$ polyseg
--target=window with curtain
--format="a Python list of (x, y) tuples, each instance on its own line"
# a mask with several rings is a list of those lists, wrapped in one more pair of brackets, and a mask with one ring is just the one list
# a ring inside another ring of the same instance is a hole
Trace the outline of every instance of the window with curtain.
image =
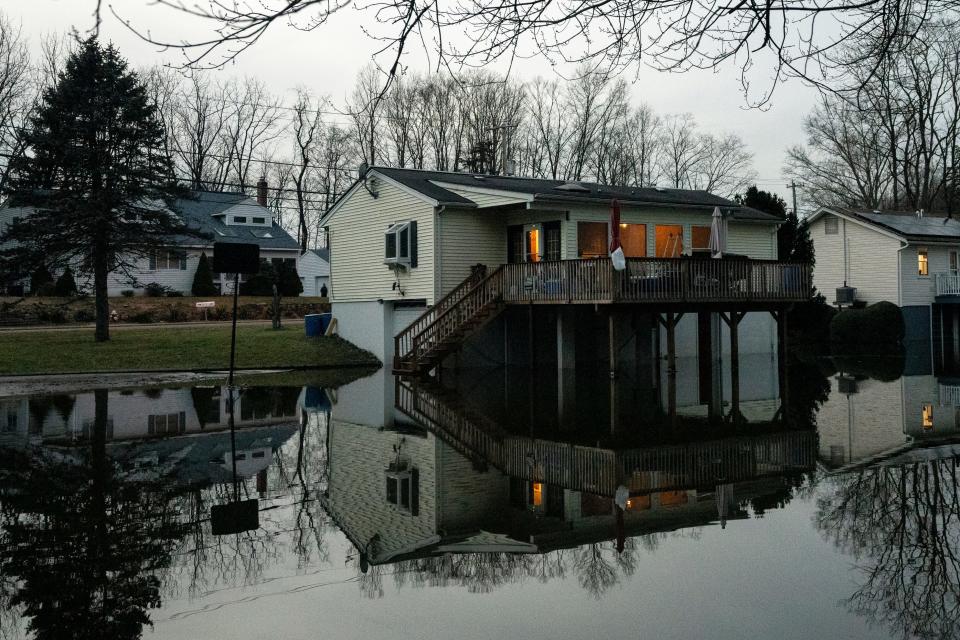
[(709, 251), (709, 244), (711, 232), (711, 226), (692, 226), (691, 233), (692, 249), (695, 251)]
[(644, 224), (620, 224), (621, 245), (626, 257), (645, 257), (647, 254), (647, 226)]

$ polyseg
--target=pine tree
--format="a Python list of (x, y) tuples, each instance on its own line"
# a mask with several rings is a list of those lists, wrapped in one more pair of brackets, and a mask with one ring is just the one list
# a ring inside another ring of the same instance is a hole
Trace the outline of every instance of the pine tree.
[(197, 266), (194, 277), (191, 290), (195, 296), (212, 296), (218, 294), (218, 290), (214, 282), (212, 272), (207, 258), (205, 253), (201, 253)]
[(54, 286), (55, 295), (62, 297), (67, 297), (75, 295), (77, 292), (77, 286), (72, 271), (68, 265), (64, 270), (57, 280)]
[(53, 283), (53, 277), (46, 265), (42, 263), (35, 268), (31, 274), (30, 283), (30, 287), (32, 295), (46, 295)]
[(778, 246), (778, 255), (781, 260), (787, 260), (814, 263), (814, 253), (812, 240), (806, 220), (799, 220), (794, 212), (787, 213), (786, 203), (780, 196), (766, 191), (760, 190), (755, 186), (751, 186), (745, 194), (737, 196), (736, 200), (741, 204), (764, 212), (772, 214), (784, 219), (783, 224), (779, 227), (777, 236)]
[(112, 46), (103, 47), (92, 37), (71, 55), (53, 87), (46, 90), (25, 134), (27, 153), (11, 161), (11, 177), (3, 189), (17, 206), (31, 207), (35, 212), (9, 227), (0, 238), (0, 245), (8, 244), (0, 253), (0, 272), (15, 264), (31, 272), (41, 261), (55, 267), (71, 265), (79, 275), (92, 276), (96, 315), (96, 340), (109, 340), (108, 273), (129, 271), (150, 252), (171, 242), (173, 236), (202, 236), (189, 228), (168, 207), (181, 192), (175, 183), (173, 161), (163, 152), (165, 131), (143, 83)]

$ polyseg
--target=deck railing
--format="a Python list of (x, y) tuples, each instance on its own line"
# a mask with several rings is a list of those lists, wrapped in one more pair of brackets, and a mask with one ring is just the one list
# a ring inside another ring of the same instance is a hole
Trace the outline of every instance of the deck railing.
[(416, 385), (397, 378), (396, 407), (469, 459), (484, 462), (511, 476), (574, 490), (610, 496), (614, 494), (618, 485), (625, 482), (633, 495), (669, 490), (682, 490), (715, 485), (719, 482), (737, 482), (813, 468), (817, 452), (816, 433), (810, 430), (777, 432), (752, 436), (739, 436), (674, 445), (622, 450), (578, 445), (571, 443), (511, 435), (484, 417), (471, 415), (462, 410), (459, 398), (443, 396), (428, 384)]
[(936, 274), (936, 296), (953, 295), (960, 295), (960, 273), (950, 272), (942, 272)]
[(803, 301), (811, 296), (811, 270), (808, 264), (781, 261), (683, 258), (629, 258), (625, 270), (617, 272), (608, 258), (513, 264), (504, 265), (504, 302), (574, 303), (581, 302), (611, 303), (700, 302), (754, 302)]

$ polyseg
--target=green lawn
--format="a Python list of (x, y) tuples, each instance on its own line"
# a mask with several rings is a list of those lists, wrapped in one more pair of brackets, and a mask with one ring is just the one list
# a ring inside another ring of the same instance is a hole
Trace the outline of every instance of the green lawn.
[[(95, 343), (92, 329), (24, 332), (0, 332), (0, 374), (27, 374), (113, 371), (197, 370), (226, 368), (229, 364), (230, 326), (185, 328), (149, 327), (112, 331), (109, 343)], [(337, 337), (306, 338), (301, 327), (287, 327), (279, 331), (263, 326), (239, 326), (237, 338), (237, 368), (329, 367), (379, 364), (374, 356)]]

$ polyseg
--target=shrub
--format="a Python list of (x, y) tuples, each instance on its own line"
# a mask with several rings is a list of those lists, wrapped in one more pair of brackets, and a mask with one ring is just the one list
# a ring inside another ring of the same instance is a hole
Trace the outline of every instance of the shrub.
[(144, 287), (145, 293), (148, 297), (161, 297), (167, 292), (167, 288), (155, 282), (151, 282)]
[(890, 302), (882, 301), (862, 309), (847, 309), (834, 316), (830, 323), (830, 338), (836, 350), (848, 345), (854, 346), (868, 344), (894, 345), (902, 343), (905, 333), (905, 326), (900, 308)]
[(33, 291), (36, 296), (43, 297), (51, 297), (56, 295), (55, 285), (51, 282), (48, 282), (41, 285), (35, 289)]
[(219, 292), (214, 282), (212, 272), (207, 257), (205, 253), (201, 253), (194, 276), (191, 291), (194, 296), (208, 296), (217, 295)]
[(127, 319), (131, 322), (138, 323), (150, 323), (154, 322), (154, 316), (152, 311), (148, 310), (143, 310), (130, 315)]
[(95, 315), (91, 310), (80, 308), (82, 309), (77, 309), (74, 313), (73, 318), (75, 322), (83, 323), (86, 322), (91, 322), (95, 321)]
[(130, 289), (126, 289), (121, 291), (121, 295), (128, 298), (133, 297), (135, 293), (134, 290)]
[(57, 324), (61, 324), (67, 322), (67, 313), (65, 308), (58, 306), (41, 304), (36, 306), (36, 315), (38, 320), (45, 322), (49, 322)]
[(77, 286), (70, 267), (68, 265), (64, 270), (55, 283), (54, 287), (56, 295), (62, 297), (69, 297), (75, 295), (77, 291)]
[(230, 315), (231, 311), (227, 306), (221, 305), (217, 305), (209, 311), (209, 318), (213, 320), (226, 320), (230, 319)]
[(40, 290), (46, 285), (53, 285), (53, 278), (49, 270), (44, 266), (40, 266), (37, 270), (32, 273), (30, 279), (30, 286), (31, 292), (35, 295), (51, 295), (40, 293)]
[(188, 320), (188, 315), (184, 309), (180, 305), (174, 304), (168, 304), (164, 306), (164, 320), (168, 322), (180, 322)]
[(183, 297), (183, 293), (181, 291), (175, 290), (168, 290), (166, 293), (166, 297), (174, 298)]

